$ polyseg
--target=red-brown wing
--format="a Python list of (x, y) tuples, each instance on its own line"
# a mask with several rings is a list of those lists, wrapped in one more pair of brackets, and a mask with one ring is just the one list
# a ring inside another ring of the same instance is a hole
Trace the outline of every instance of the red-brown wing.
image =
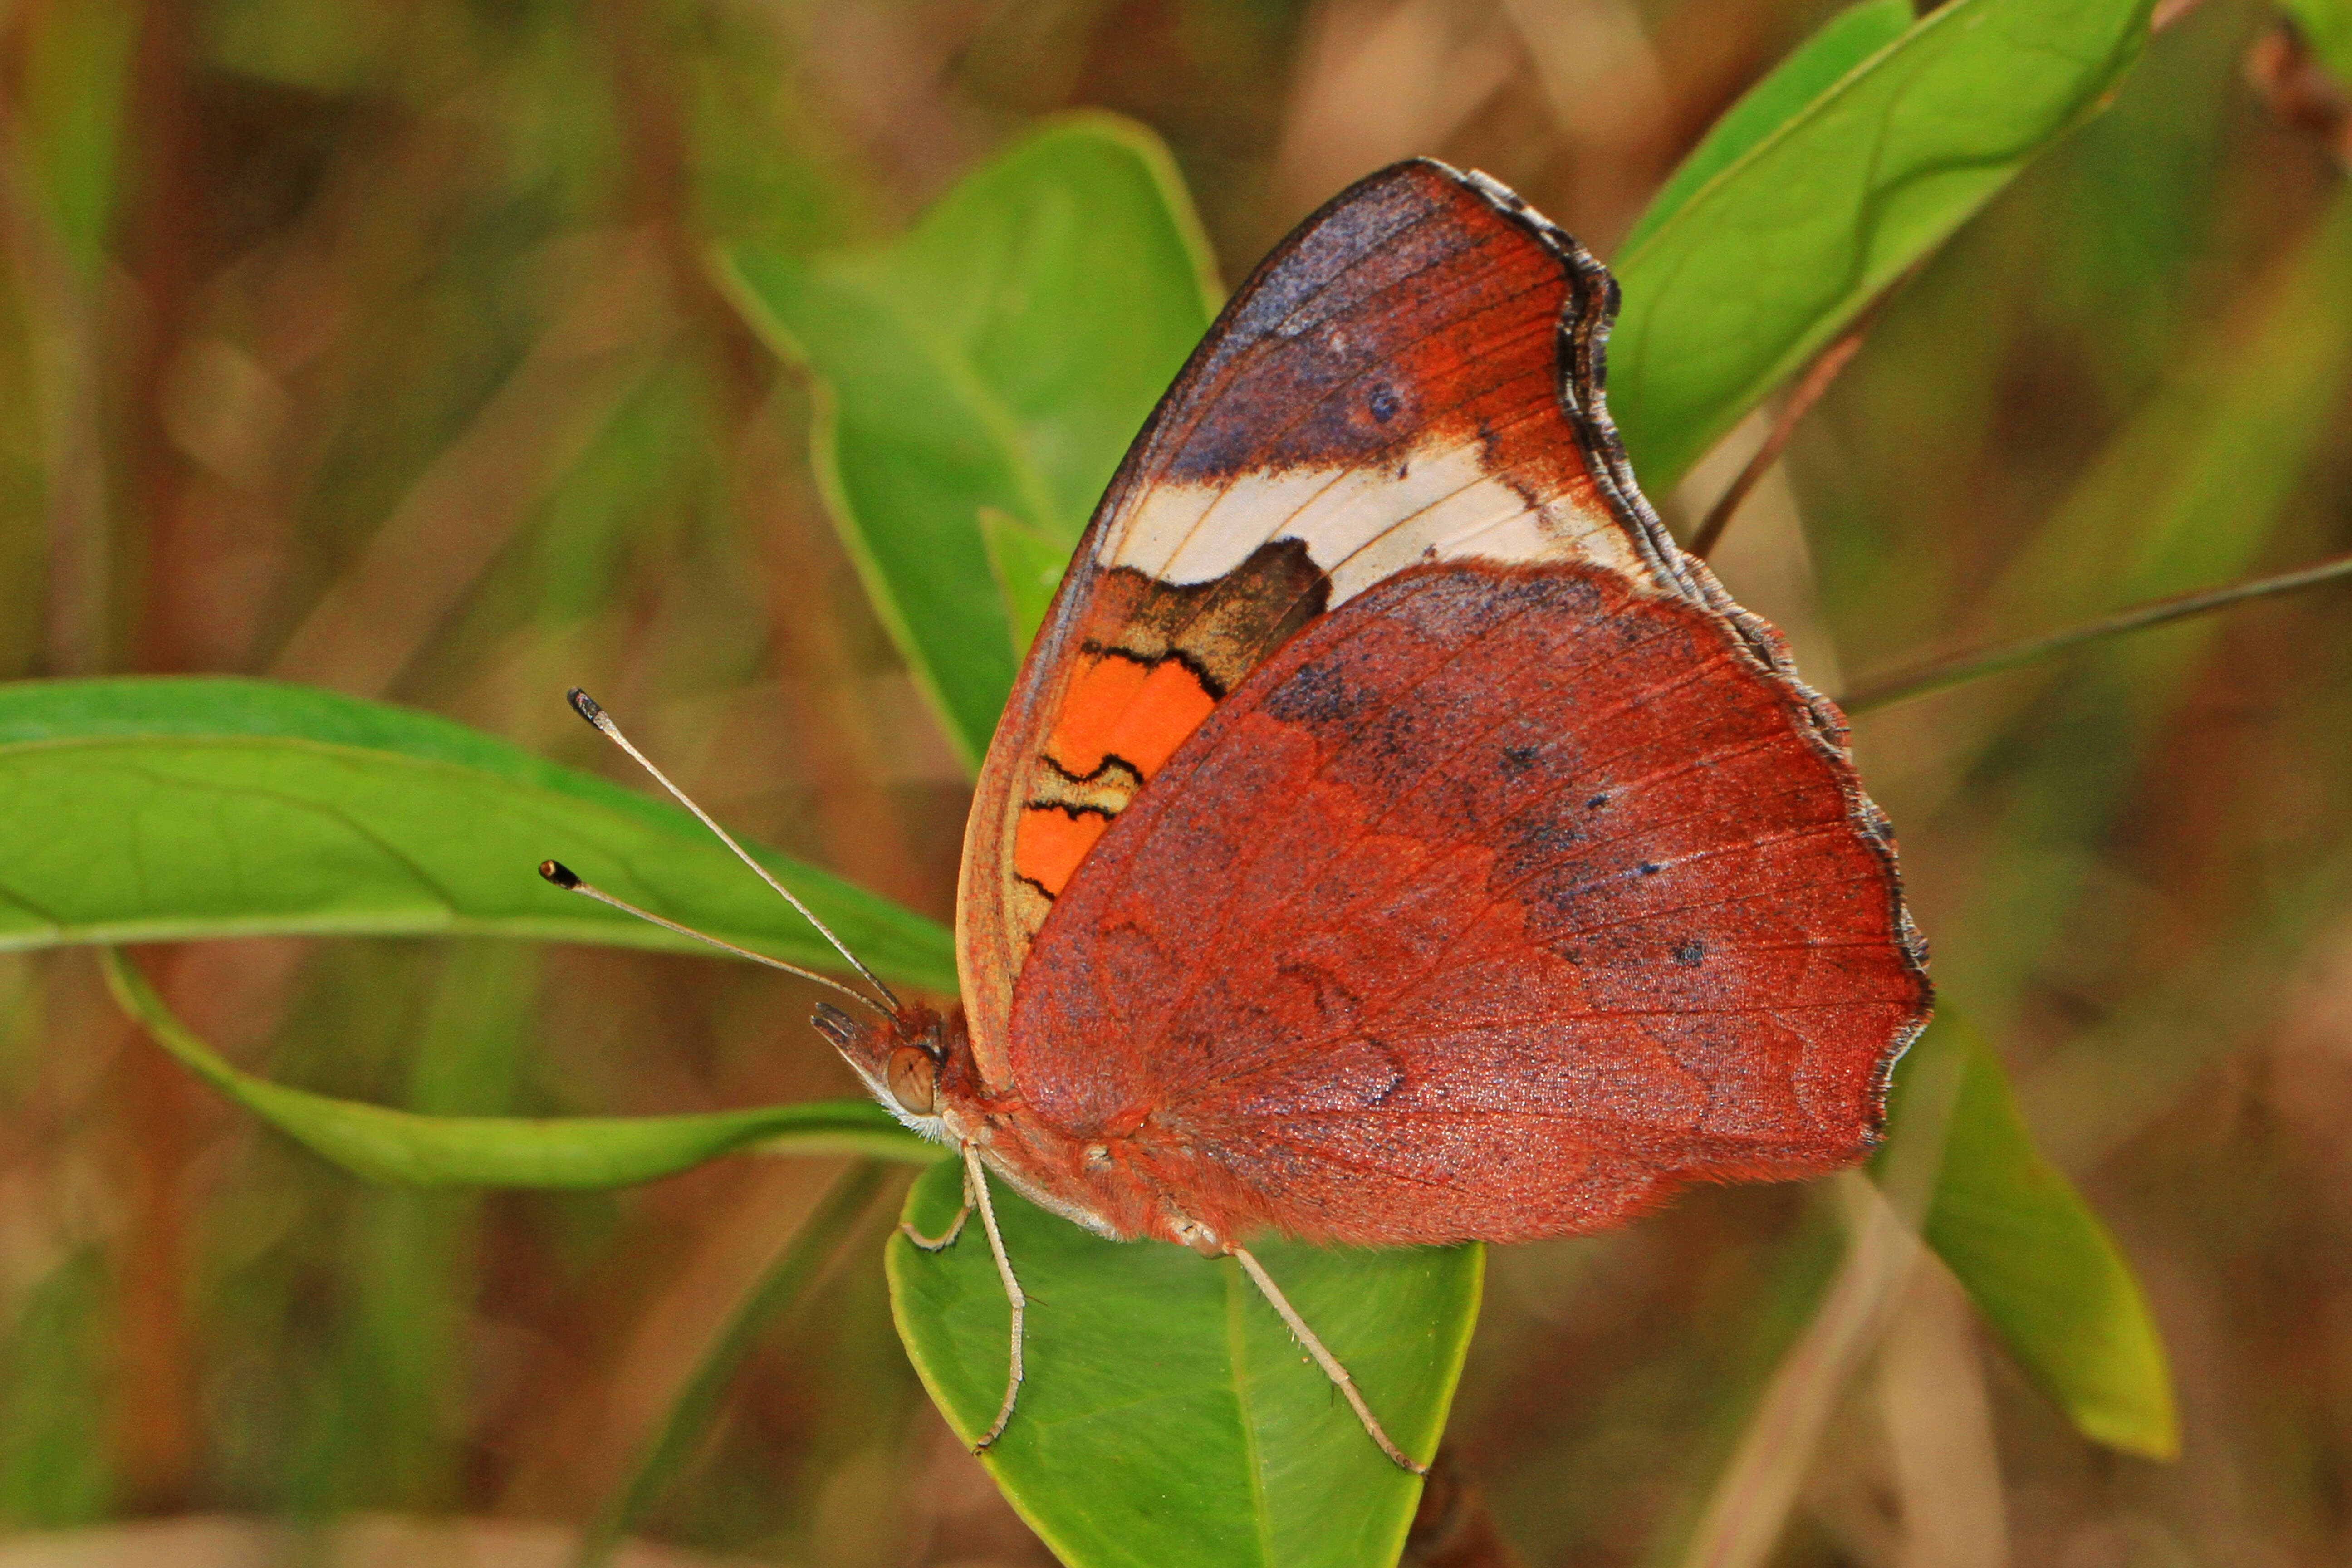
[(1694, 1181), (1804, 1176), (1853, 1162), (1874, 1142), (1889, 1067), (1926, 1020), (1929, 986), (1899, 892), (1888, 827), (1857, 786), (1834, 709), (1794, 682), (1748, 624), (1588, 564), (1422, 565), (1389, 578), (1302, 632), (1222, 703), (1079, 868), (1038, 935), (1013, 996), (1012, 1077), (1039, 1116), (1081, 1139), (1124, 1135), (1223, 1235), (1268, 1229), (1366, 1245), (1523, 1239), (1598, 1229)]
[(959, 964), (975, 1052), (989, 1082), (1006, 1081), (1009, 998), (1034, 932), (1111, 823), (1230, 690), (1298, 630), (1391, 574), (1428, 559), (1593, 562), (1657, 591), (1699, 600), (1710, 593), (1641, 504), (1598, 403), (1598, 349), (1614, 298), (1605, 272), (1572, 241), (1492, 183), (1423, 160), (1372, 175), (1303, 224), (1238, 291), (1136, 443), (1089, 529), (992, 743), (968, 829), (959, 917)]

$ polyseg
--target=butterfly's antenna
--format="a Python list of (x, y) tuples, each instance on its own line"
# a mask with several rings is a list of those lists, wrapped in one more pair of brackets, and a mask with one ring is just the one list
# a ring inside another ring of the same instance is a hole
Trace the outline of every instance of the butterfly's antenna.
[(903, 1006), (898, 998), (877, 974), (865, 965), (818, 916), (752, 857), (721, 826), (673, 783), (631, 742), (595, 700), (577, 687), (567, 691), (567, 699), (577, 712), (630, 756), (724, 843), (747, 866), (804, 918), (886, 1001), (893, 1016)]
[[(584, 881), (562, 863), (551, 859), (541, 863), (538, 873), (550, 883), (567, 891), (575, 892), (662, 928), (702, 942), (730, 953), (825, 985), (888, 1017), (890, 1014), (875, 999), (827, 976), (728, 942), (625, 901)], [(837, 1010), (826, 1009), (839, 1016)]]

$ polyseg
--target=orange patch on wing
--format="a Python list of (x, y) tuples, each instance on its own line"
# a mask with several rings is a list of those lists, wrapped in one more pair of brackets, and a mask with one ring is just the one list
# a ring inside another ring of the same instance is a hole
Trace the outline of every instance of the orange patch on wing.
[(1048, 895), (1057, 897), (1109, 825), (1109, 818), (1092, 812), (1073, 813), (1057, 806), (1024, 808), (1016, 830), (1013, 858), (1015, 874), (1042, 887)]
[(1087, 660), (1073, 680), (1045, 749), (1055, 765), (1073, 777), (1091, 776), (1111, 754), (1130, 763), (1145, 779), (1157, 771), (1213, 710), (1216, 701), (1196, 674), (1173, 658), (1148, 665), (1120, 656), (1097, 656)]

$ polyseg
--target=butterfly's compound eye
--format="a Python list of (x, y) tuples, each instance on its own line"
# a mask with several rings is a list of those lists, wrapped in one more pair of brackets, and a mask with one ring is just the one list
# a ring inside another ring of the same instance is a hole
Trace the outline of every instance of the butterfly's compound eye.
[(893, 1051), (886, 1067), (886, 1079), (889, 1091), (899, 1106), (911, 1115), (929, 1116), (936, 1112), (936, 1068), (931, 1057), (917, 1046), (901, 1046)]

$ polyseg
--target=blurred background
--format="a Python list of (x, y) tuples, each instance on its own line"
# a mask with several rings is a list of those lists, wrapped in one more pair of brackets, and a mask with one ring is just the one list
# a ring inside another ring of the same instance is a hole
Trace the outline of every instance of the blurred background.
[[(423, 707), (621, 777), (561, 696), (582, 682), (725, 820), (946, 921), (968, 792), (836, 546), (806, 463), (809, 389), (748, 334), (705, 278), (709, 246), (747, 237), (806, 250), (887, 237), (976, 161), (1055, 109), (1102, 105), (1150, 124), (1172, 145), (1230, 279), (1339, 184), (1394, 157), (1427, 152), (1498, 176), (1605, 255), (1706, 123), (1835, 7), (1794, 0), (0, 0), (0, 677), (184, 671), (263, 673)], [(2352, 1534), (2352, 595), (2320, 591), (2124, 641), (1860, 721), (1864, 775), (1895, 821), (1941, 984), (2000, 1043), (2044, 1150), (2083, 1185), (2143, 1275), (2176, 1362), (2187, 1440), (2169, 1467), (2095, 1449), (2021, 1379), (1931, 1270), (1835, 1405), (1775, 1563), (2118, 1568), (2345, 1563)], [(734, 1161), (618, 1195), (416, 1195), (343, 1177), (197, 1089), (119, 1019), (87, 954), (0, 955), (0, 1563), (556, 1563), (562, 1528), (595, 1515), (711, 1332), (835, 1173), (825, 1163)], [(2257, 0), (2203, 0), (2166, 26), (2114, 106), (2041, 163), (1897, 293), (1716, 557), (1733, 591), (1785, 626), (1812, 681), (1832, 690), (1923, 657), (2352, 548), (2352, 222), (2338, 163), (2343, 104)], [(1841, 1227), (1824, 1190), (1706, 1191), (1616, 1237), (1496, 1252), (1452, 1447), (1528, 1564), (1674, 1563), (1837, 1255)], [(177, 1009), (238, 1059), (289, 1082), (436, 1111), (555, 1113), (688, 1110), (853, 1092), (793, 980), (698, 959), (482, 942), (221, 942), (143, 955)], [(634, 1560), (887, 1565), (1048, 1563), (929, 1407), (895, 1342), (878, 1266), (887, 1204), (808, 1302), (767, 1331)], [(1686, 532), (1762, 438), (1745, 427), (1664, 507)], [(311, 1527), (360, 1521), (331, 1553)]]

